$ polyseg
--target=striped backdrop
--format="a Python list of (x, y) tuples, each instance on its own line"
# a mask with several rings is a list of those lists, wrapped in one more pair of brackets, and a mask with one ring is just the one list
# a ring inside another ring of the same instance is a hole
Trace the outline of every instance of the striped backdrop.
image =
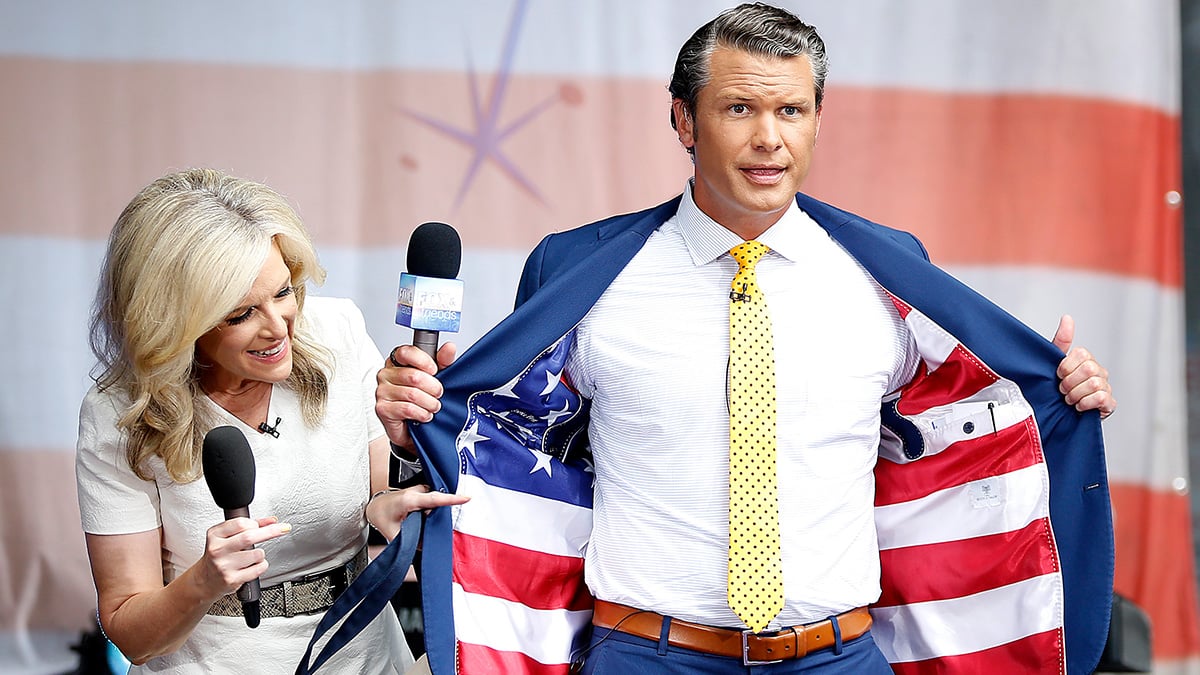
[[(679, 44), (728, 3), (715, 0), (347, 0), (171, 1), (1, 0), (0, 10), (0, 317), (0, 549), (0, 672), (59, 673), (74, 664), (68, 647), (89, 620), (95, 604), (74, 496), (73, 455), (78, 405), (90, 380), (86, 324), (105, 235), (124, 204), (141, 186), (168, 170), (204, 164), (269, 183), (290, 197), (313, 232), (331, 279), (318, 293), (353, 297), (365, 312), (372, 335), (384, 348), (410, 339), (393, 321), (396, 282), (410, 230), (427, 219), (450, 222), (463, 234), (466, 297), (460, 345), (470, 343), (507, 312), (524, 255), (544, 233), (657, 203), (679, 192), (691, 168), (669, 127), (666, 85)], [(1179, 127), (1179, 9), (1177, 0), (794, 0), (782, 3), (821, 29), (831, 60), (820, 145), (806, 190), (823, 200), (920, 235), (935, 260), (1049, 337), (1063, 312), (1076, 316), (1079, 339), (1109, 367), (1122, 409), (1104, 425), (1116, 515), (1117, 589), (1148, 609), (1153, 619), (1156, 668), (1159, 673), (1200, 673), (1200, 648), (1186, 481)]]

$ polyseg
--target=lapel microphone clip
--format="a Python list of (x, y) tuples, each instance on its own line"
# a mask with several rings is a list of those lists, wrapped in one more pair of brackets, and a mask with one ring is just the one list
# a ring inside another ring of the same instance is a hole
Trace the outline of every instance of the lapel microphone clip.
[(281, 424), (281, 418), (277, 416), (274, 425), (269, 425), (265, 421), (259, 424), (257, 428), (260, 432), (271, 435), (275, 438), (279, 438), (280, 434), (277, 427)]

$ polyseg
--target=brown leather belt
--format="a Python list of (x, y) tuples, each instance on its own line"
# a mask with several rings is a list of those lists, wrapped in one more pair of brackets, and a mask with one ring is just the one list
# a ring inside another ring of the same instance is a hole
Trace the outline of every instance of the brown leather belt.
[[(691, 623), (671, 618), (668, 639), (670, 645), (709, 654), (741, 659), (747, 665), (775, 662), (787, 659), (800, 658), (811, 652), (832, 647), (835, 643), (834, 627), (830, 619), (810, 624), (787, 628), (769, 633), (755, 633)], [(655, 613), (596, 599), (592, 623), (598, 627), (614, 629), (632, 635), (655, 641), (660, 639), (664, 616)], [(873, 623), (867, 607), (860, 607), (835, 616), (842, 641), (849, 641), (866, 633)]]

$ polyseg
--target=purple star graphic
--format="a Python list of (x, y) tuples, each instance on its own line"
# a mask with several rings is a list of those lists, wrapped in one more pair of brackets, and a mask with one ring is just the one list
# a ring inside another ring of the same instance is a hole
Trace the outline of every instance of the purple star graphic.
[(456, 209), (460, 206), (484, 161), (490, 160), (512, 179), (520, 188), (544, 206), (545, 201), (539, 192), (502, 150), (501, 145), (511, 135), (531, 122), (560, 98), (560, 93), (549, 97), (528, 110), (507, 126), (500, 126), (499, 118), (511, 72), (512, 64), (524, 15), (528, 0), (517, 0), (503, 45), (501, 61), (486, 108), (481, 105), (481, 88), (474, 69), (468, 68), (471, 104), (474, 123), (474, 130), (460, 129), (412, 110), (400, 109), (403, 114), (459, 142), (473, 150), (471, 161), (464, 175), (454, 203)]

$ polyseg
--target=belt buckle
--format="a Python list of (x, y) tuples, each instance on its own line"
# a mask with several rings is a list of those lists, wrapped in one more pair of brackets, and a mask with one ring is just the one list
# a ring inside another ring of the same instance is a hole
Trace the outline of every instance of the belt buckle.
[(751, 636), (757, 636), (758, 634), (749, 629), (745, 629), (741, 631), (742, 659), (744, 666), (767, 665), (781, 663), (784, 659), (780, 659), (765, 661), (759, 661), (751, 660), (749, 656), (749, 647), (748, 638)]

